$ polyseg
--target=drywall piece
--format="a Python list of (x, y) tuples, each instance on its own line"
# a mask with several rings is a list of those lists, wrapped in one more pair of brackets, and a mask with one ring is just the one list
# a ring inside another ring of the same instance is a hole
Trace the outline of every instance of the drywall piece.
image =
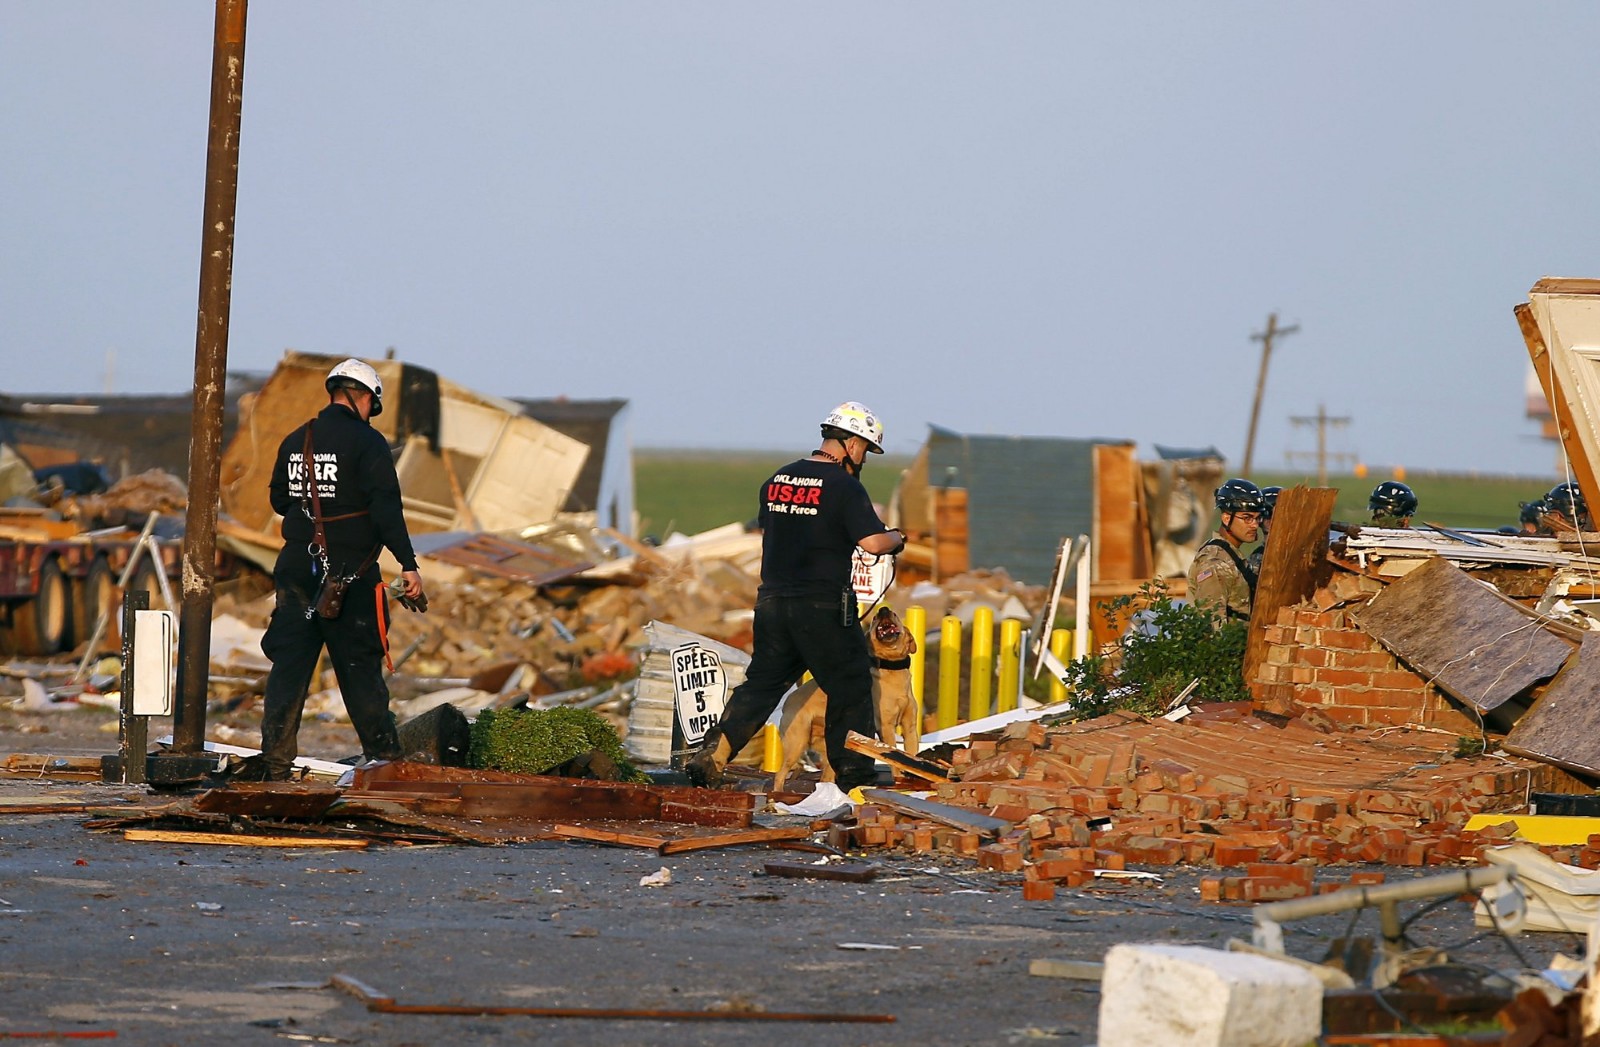
[(1098, 1041), (1100, 1047), (1299, 1047), (1315, 1041), (1321, 1031), (1322, 985), (1316, 976), (1296, 966), (1265, 957), (1186, 946), (1139, 944), (1120, 944), (1107, 951), (1102, 983)]

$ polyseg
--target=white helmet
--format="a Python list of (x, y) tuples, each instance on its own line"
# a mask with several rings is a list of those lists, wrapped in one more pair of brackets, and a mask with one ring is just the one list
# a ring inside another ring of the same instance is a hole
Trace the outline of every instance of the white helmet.
[(325, 388), (331, 393), (338, 387), (349, 384), (358, 385), (371, 393), (373, 398), (370, 415), (374, 417), (382, 413), (382, 382), (376, 370), (370, 364), (358, 359), (350, 358), (336, 365), (329, 373), (325, 381)]
[(882, 454), (883, 426), (872, 411), (861, 402), (849, 401), (836, 406), (822, 423), (823, 436), (829, 436), (829, 429), (837, 429), (866, 440), (872, 453)]

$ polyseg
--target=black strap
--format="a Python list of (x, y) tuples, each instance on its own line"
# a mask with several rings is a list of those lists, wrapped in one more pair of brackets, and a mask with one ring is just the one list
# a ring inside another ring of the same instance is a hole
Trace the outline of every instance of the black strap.
[(909, 669), (911, 662), (910, 656), (899, 659), (885, 659), (874, 657), (874, 664), (877, 668), (887, 670), (900, 670)]
[(1218, 547), (1225, 551), (1237, 567), (1245, 580), (1252, 597), (1254, 596), (1258, 579), (1257, 575), (1238, 554), (1232, 545), (1224, 539), (1219, 537), (1215, 537), (1203, 544), (1202, 549), (1211, 546)]

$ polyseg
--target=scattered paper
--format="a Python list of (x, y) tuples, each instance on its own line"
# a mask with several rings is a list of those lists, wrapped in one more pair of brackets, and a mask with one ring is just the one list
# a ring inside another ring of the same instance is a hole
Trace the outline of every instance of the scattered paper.
[(672, 879), (671, 870), (663, 866), (658, 872), (644, 876), (640, 881), (640, 886), (649, 887), (658, 887), (670, 884)]

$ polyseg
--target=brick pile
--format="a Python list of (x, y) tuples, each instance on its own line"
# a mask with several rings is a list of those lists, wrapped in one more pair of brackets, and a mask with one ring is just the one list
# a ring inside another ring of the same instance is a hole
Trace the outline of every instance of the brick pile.
[[(1296, 705), (1317, 710), (1334, 722), (1359, 726), (1421, 725), (1473, 736), (1481, 730), (1475, 717), (1391, 654), (1355, 623), (1348, 608), (1336, 606), (1318, 610), (1314, 602), (1281, 609), (1274, 624), (1265, 627), (1266, 652), (1250, 690), (1258, 702), (1271, 709), (1286, 709)], [(1379, 584), (1353, 575), (1338, 575), (1334, 578), (1356, 578), (1375, 586)]]
[(847, 843), (970, 856), (983, 868), (1021, 875), (1026, 898), (1049, 898), (1057, 885), (1082, 886), (1100, 870), (1185, 864), (1228, 871), (1202, 884), (1202, 897), (1217, 901), (1266, 901), (1331, 888), (1313, 881), (1317, 867), (1364, 863), (1404, 866), (1477, 864), (1485, 847), (1506, 841), (1516, 830), (1509, 824), (1474, 833), (1463, 828), (1472, 814), (1520, 810), (1529, 791), (1563, 791), (1581, 787), (1562, 770), (1531, 761), (1496, 757), (1453, 758), (1454, 736), (1422, 731), (1339, 731), (1316, 727), (1304, 719), (1270, 722), (1239, 703), (1209, 706), (1178, 723), (1121, 713), (1048, 730), (1038, 722), (1012, 724), (998, 735), (976, 738), (952, 756), (957, 780), (937, 784), (938, 802), (983, 813), (1011, 824), (997, 839), (925, 822), (871, 804), (862, 807)]

